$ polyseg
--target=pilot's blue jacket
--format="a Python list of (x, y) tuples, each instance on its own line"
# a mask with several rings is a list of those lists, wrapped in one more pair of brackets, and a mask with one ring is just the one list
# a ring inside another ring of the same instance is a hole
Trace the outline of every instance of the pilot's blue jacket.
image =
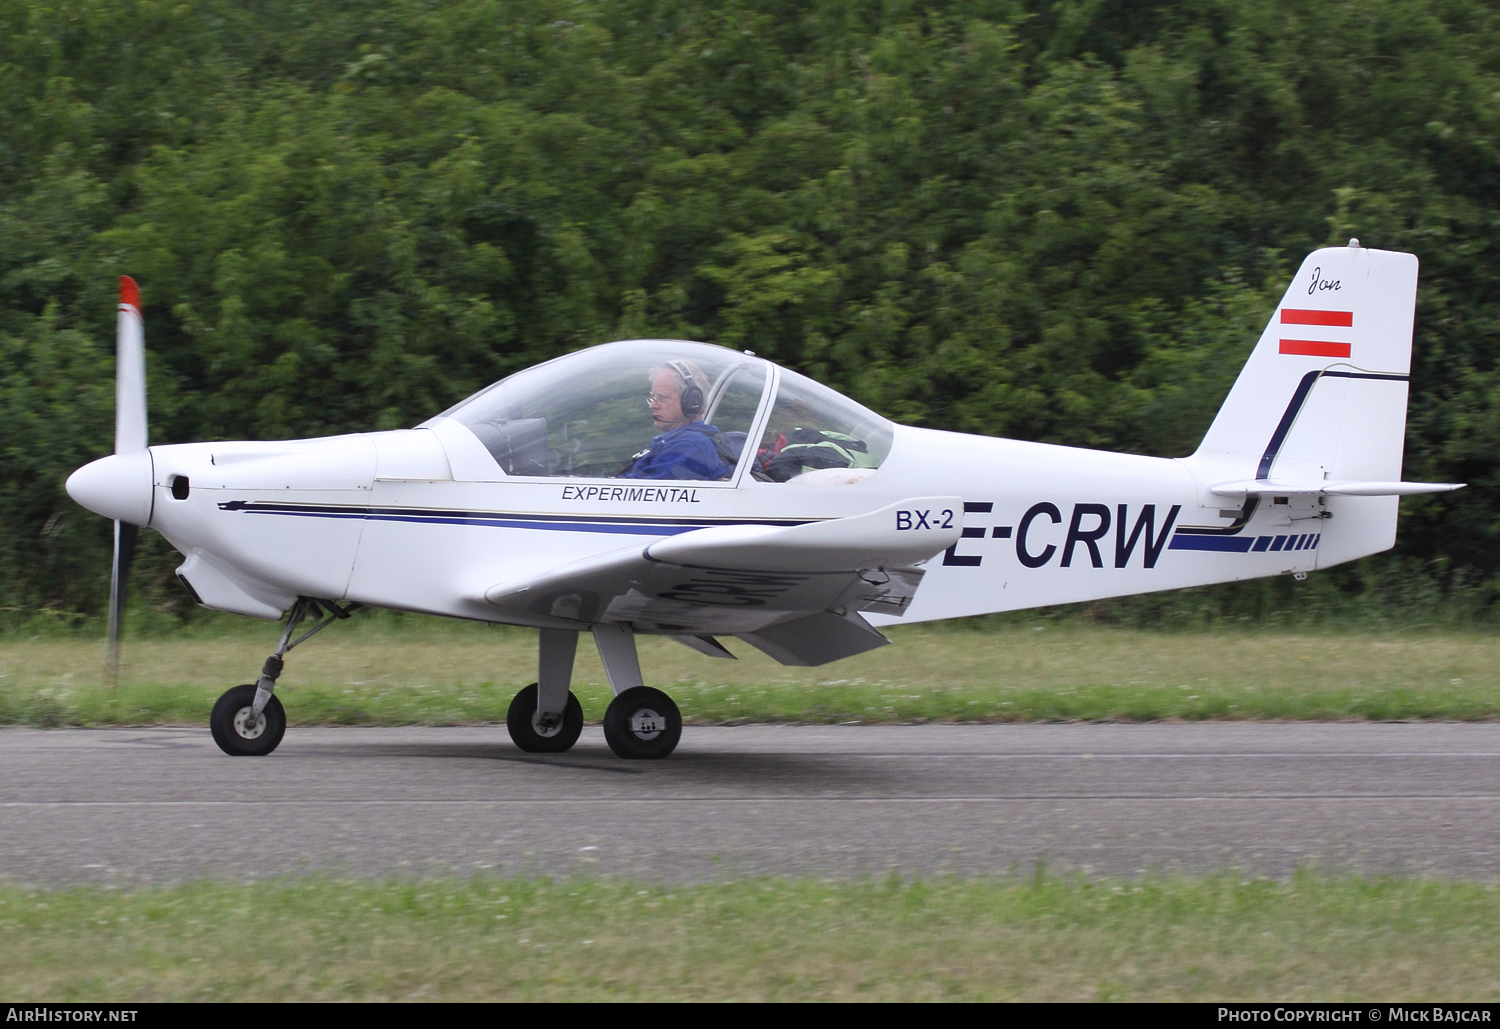
[(714, 439), (719, 433), (718, 429), (701, 421), (695, 421), (671, 431), (654, 436), (645, 451), (638, 455), (619, 477), (643, 479), (671, 479), (716, 480), (729, 476), (731, 470), (719, 455)]

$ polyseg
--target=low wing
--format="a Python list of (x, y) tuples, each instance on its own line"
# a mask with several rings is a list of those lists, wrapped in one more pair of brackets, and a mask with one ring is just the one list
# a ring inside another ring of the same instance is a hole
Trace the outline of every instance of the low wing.
[(1338, 480), (1284, 481), (1280, 480), (1246, 480), (1219, 484), (1211, 487), (1211, 492), (1217, 495), (1229, 497), (1280, 495), (1369, 496), (1402, 496), (1450, 491), (1462, 488), (1466, 484), (1452, 483), (1390, 482)]
[(961, 497), (913, 498), (870, 513), (788, 527), (736, 525), (707, 528), (591, 557), (525, 580), (500, 583), (484, 591), (486, 602), (519, 614), (587, 626), (600, 623), (628, 624), (639, 631), (667, 634), (707, 653), (717, 648), (713, 634), (734, 634), (786, 664), (820, 664), (885, 644), (885, 638), (858, 614), (865, 610), (899, 615), (908, 607), (923, 574), (916, 565), (957, 543), (962, 519), (949, 519), (947, 528), (910, 517), (910, 511), (963, 510)]

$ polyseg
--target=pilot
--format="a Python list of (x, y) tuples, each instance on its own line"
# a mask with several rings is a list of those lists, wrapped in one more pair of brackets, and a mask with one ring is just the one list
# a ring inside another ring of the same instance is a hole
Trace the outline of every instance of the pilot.
[(719, 430), (701, 419), (710, 387), (707, 377), (697, 365), (684, 360), (669, 360), (651, 372), (648, 404), (657, 433), (642, 452), (635, 455), (618, 477), (643, 479), (716, 480), (728, 477), (732, 470), (720, 455), (716, 440)]

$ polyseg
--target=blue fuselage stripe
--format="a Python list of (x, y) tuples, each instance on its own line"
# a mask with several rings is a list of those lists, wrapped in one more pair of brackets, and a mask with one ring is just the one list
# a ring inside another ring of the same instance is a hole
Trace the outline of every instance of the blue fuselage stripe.
[(674, 525), (656, 524), (529, 521), (475, 517), (410, 517), (372, 514), (365, 520), (437, 524), (469, 525), (553, 531), (564, 531), (644, 535), (672, 535), (708, 527), (700, 524)]
[(1300, 549), (1307, 550), (1315, 549), (1320, 541), (1320, 534), (1261, 536), (1204, 536), (1188, 534), (1176, 534), (1168, 549), (1241, 553)]
[(666, 536), (724, 524), (752, 524), (782, 526), (806, 524), (806, 520), (751, 519), (731, 522), (706, 521), (676, 518), (644, 519), (504, 513), (450, 511), (425, 509), (375, 508), (281, 504), (237, 501), (219, 505), (222, 510), (278, 516), (405, 522), (420, 524), (445, 524), (555, 531)]
[(1254, 537), (1245, 537), (1182, 535), (1173, 536), (1169, 549), (1178, 550), (1210, 551), (1244, 553), (1249, 551), (1251, 545), (1254, 541)]

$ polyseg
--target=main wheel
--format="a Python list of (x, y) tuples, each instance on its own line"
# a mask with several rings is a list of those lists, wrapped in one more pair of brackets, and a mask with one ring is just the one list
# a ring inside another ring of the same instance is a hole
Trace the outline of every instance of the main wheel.
[(511, 738), (521, 750), (533, 753), (562, 753), (572, 748), (580, 736), (584, 722), (581, 706), (575, 695), (569, 692), (561, 723), (552, 727), (541, 726), (537, 721), (538, 684), (531, 684), (517, 693), (508, 710), (507, 725)]
[(658, 690), (643, 686), (627, 690), (616, 697), (608, 707), (603, 720), (603, 729), (607, 743), (617, 756), (629, 759), (660, 759), (672, 754), (681, 738), (682, 721), (679, 709), (669, 696)]
[(250, 719), (257, 687), (253, 683), (234, 687), (221, 696), (214, 706), (210, 718), (210, 727), (215, 742), (225, 753), (235, 756), (259, 756), (271, 753), (281, 742), (286, 726), (286, 717), (279, 699), (272, 695), (257, 721), (252, 723)]

